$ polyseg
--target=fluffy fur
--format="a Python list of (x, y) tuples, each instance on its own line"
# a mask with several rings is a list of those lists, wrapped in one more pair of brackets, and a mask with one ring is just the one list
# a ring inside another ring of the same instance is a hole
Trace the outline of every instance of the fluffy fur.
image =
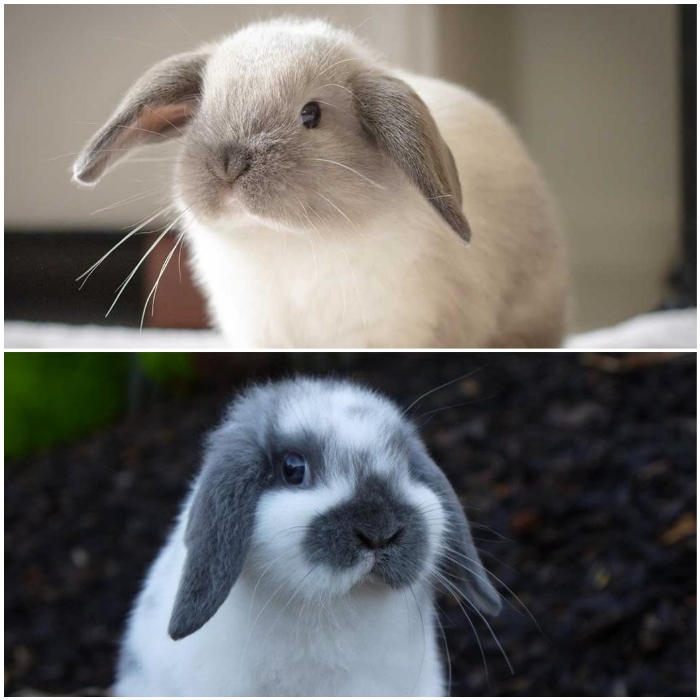
[[(447, 687), (433, 605), (434, 588), (445, 574), (477, 614), (496, 614), (501, 603), (480, 562), (461, 505), (444, 475), (431, 460), (415, 429), (389, 400), (354, 384), (323, 380), (299, 379), (251, 388), (234, 402), (223, 424), (210, 436), (202, 470), (169, 540), (155, 562), (132, 612), (122, 648), (115, 689), (118, 695), (201, 696), (350, 696), (443, 695)], [(281, 460), (290, 451), (304, 455), (308, 469), (303, 483), (294, 486), (284, 480)], [(449, 575), (449, 560), (460, 562), (459, 570)]]
[[(184, 136), (173, 187), (179, 211), (178, 225), (185, 227), (197, 278), (208, 299), (213, 320), (234, 347), (544, 347), (558, 345), (563, 334), (566, 302), (566, 265), (549, 194), (522, 144), (500, 113), (470, 92), (442, 81), (415, 76), (385, 66), (352, 36), (322, 22), (282, 20), (251, 25), (218, 43), (158, 64), (140, 79), (75, 164), (75, 179), (92, 184), (130, 148), (163, 135)], [(310, 100), (322, 105), (319, 128), (303, 128), (299, 113)]]

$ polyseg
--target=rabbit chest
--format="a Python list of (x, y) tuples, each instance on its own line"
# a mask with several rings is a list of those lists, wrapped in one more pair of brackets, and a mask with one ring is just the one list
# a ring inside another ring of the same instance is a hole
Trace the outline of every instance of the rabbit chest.
[[(445, 327), (451, 326), (468, 335), (478, 329), (488, 330), (488, 319), (457, 318), (467, 310), (460, 301), (469, 295), (470, 278), (461, 270), (466, 250), (449, 231), (442, 231), (430, 211), (426, 211), (424, 228), (413, 218), (410, 226), (395, 215), (374, 221), (372, 227), (363, 230), (294, 232), (247, 221), (226, 230), (212, 230), (193, 220), (188, 227), (188, 237), (195, 276), (206, 297), (212, 321), (234, 347), (431, 347), (445, 340)], [(435, 245), (435, 236), (444, 236), (441, 245)]]

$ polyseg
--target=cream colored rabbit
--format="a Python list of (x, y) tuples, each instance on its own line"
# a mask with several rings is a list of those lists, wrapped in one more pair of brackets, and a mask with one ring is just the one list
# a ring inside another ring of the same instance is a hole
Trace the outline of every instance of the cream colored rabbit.
[(549, 195), (525, 148), (499, 112), (469, 91), (445, 82), (404, 73), (384, 66), (350, 34), (322, 22), (283, 19), (250, 26), (199, 51), (173, 57), (153, 67), (132, 88), (107, 124), (98, 132), (75, 164), (75, 179), (92, 184), (130, 148), (166, 135), (184, 135), (174, 179), (174, 193), (198, 280), (208, 299), (212, 319), (234, 347), (549, 347), (559, 345), (564, 329), (567, 288), (563, 249)]

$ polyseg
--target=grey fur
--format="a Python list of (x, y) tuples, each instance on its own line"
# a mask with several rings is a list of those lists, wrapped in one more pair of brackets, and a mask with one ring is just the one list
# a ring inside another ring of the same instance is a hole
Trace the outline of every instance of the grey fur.
[[(127, 149), (152, 142), (162, 142), (167, 135), (175, 132), (193, 113), (196, 102), (201, 95), (201, 82), (208, 55), (207, 51), (201, 51), (173, 56), (157, 64), (147, 71), (130, 89), (107, 123), (98, 131), (84, 149), (74, 166), (74, 178), (82, 184), (94, 184), (103, 174), (125, 156)], [(158, 108), (167, 107), (174, 110), (179, 104), (182, 109), (180, 118), (172, 116), (168, 123), (167, 117), (157, 118)]]
[[(240, 395), (232, 404), (222, 426), (210, 434), (203, 469), (197, 480), (185, 532), (187, 554), (168, 630), (174, 640), (188, 636), (204, 625), (223, 603), (244, 567), (255, 523), (256, 508), (263, 491), (281, 488), (313, 489), (319, 483), (332, 481), (330, 470), (344, 469), (352, 478), (353, 492), (348, 500), (318, 515), (306, 534), (303, 546), (309, 561), (341, 570), (353, 566), (368, 549), (374, 550), (377, 562), (373, 573), (392, 588), (412, 585), (424, 568), (428, 546), (426, 518), (392, 486), (393, 473), (408, 467), (410, 475), (437, 494), (449, 518), (446, 544), (467, 558), (458, 583), (469, 600), (483, 613), (494, 614), (500, 609), (500, 599), (488, 580), (472, 540), (465, 515), (448, 480), (430, 458), (414, 428), (396, 410), (384, 415), (380, 437), (372, 450), (344, 446), (330, 427), (323, 431), (304, 411), (304, 401), (322, 389), (321, 397), (356, 386), (346, 381), (298, 379), (256, 386)], [(310, 477), (302, 486), (290, 487), (283, 481), (281, 463), (288, 450), (302, 453), (309, 464)], [(358, 404), (350, 403), (344, 408), (346, 420), (371, 418), (378, 405), (387, 408), (387, 401), (363, 389)], [(284, 431), (279, 419), (282, 410), (291, 409), (300, 425), (294, 432)], [(382, 462), (381, 476), (377, 472), (378, 460)]]
[[(106, 125), (92, 139), (74, 165), (75, 180), (88, 185), (95, 182), (131, 148), (154, 141), (176, 131), (166, 121), (169, 113), (179, 114), (178, 130), (185, 135), (175, 174), (175, 190), (191, 211), (205, 218), (227, 217), (233, 197), (252, 213), (310, 229), (329, 222), (346, 223), (340, 209), (355, 225), (387, 203), (382, 191), (391, 190), (397, 168), (416, 186), (447, 224), (467, 242), (471, 234), (461, 207), (461, 190), (454, 160), (424, 102), (405, 82), (375, 69), (372, 56), (349, 36), (318, 24), (318, 31), (307, 34), (288, 30), (293, 22), (269, 22), (265, 41), (251, 62), (250, 47), (238, 50), (235, 41), (172, 57), (154, 66), (133, 86)], [(310, 131), (300, 126), (299, 107), (310, 100), (321, 101), (323, 113), (319, 128)], [(164, 117), (157, 120), (157, 110), (164, 110)], [(377, 160), (377, 149), (387, 158)]]
[[(445, 475), (430, 457), (421, 441), (414, 435), (410, 468), (415, 478), (428, 486), (439, 496), (450, 522), (446, 538), (446, 545), (455, 551), (445, 553), (445, 564), (453, 564), (447, 568), (458, 569), (460, 575), (451, 580), (473, 605), (483, 613), (494, 616), (501, 610), (501, 598), (489, 580), (473, 541), (469, 525), (458, 497)], [(459, 557), (463, 560), (456, 565), (449, 560)]]
[(244, 426), (235, 423), (212, 433), (202, 474), (198, 480), (185, 535), (187, 555), (168, 629), (170, 636), (176, 640), (192, 634), (210, 619), (225, 600), (241, 571), (248, 549), (253, 529), (255, 512), (259, 497), (271, 475), (267, 469), (259, 446)]
[(369, 475), (357, 481), (355, 492), (348, 501), (319, 515), (313, 522), (306, 536), (304, 544), (309, 561), (339, 569), (349, 568), (357, 564), (360, 556), (370, 549), (375, 550), (377, 561), (374, 571), (386, 584), (394, 588), (412, 585), (422, 570), (427, 548), (426, 525), (417, 509), (404, 501), (395, 494), (388, 481), (376, 475)]
[(392, 76), (372, 72), (357, 74), (353, 86), (356, 96), (356, 107), (359, 113), (362, 126), (376, 143), (380, 151), (391, 159), (418, 188), (430, 203), (454, 231), (467, 242), (471, 239), (471, 231), (461, 207), (462, 199), (459, 177), (451, 151), (441, 137), (428, 108), (418, 95), (404, 81)]

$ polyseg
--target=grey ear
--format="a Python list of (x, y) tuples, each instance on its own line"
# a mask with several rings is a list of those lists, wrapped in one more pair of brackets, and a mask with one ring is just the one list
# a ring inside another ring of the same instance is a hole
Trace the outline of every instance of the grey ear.
[(254, 527), (255, 511), (262, 488), (262, 467), (258, 451), (239, 436), (237, 429), (227, 428), (213, 433), (204, 469), (198, 481), (185, 532), (187, 553), (168, 629), (169, 634), (173, 640), (181, 639), (200, 629), (216, 612), (227, 597), (242, 569)]
[(450, 579), (476, 608), (484, 614), (495, 615), (501, 610), (501, 598), (491, 583), (473, 541), (469, 525), (458, 497), (443, 472), (426, 454), (419, 459), (415, 467), (416, 476), (432, 489), (439, 496), (448, 516), (448, 523), (446, 533), (446, 544), (452, 551), (446, 551), (446, 562), (448, 558), (460, 560), (459, 568), (459, 578)]
[(443, 140), (428, 108), (418, 95), (403, 80), (384, 74), (373, 73), (358, 75), (352, 84), (362, 127), (376, 143), (380, 151), (391, 159), (417, 187), (448, 225), (467, 243), (471, 237), (471, 231), (462, 209), (462, 198), (459, 177), (451, 151)]
[(206, 51), (176, 55), (155, 65), (133, 85), (109, 120), (93, 137), (83, 150), (74, 164), (73, 172), (75, 181), (84, 184), (93, 184), (133, 148), (148, 143), (165, 141), (170, 133), (177, 135), (188, 120), (194, 115), (201, 92), (201, 83), (208, 56)]

